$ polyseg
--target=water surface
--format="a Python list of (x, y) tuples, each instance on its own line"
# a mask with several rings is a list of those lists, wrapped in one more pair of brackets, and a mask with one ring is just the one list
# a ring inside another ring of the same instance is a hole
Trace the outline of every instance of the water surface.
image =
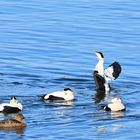
[[(80, 139), (101, 139), (99, 140), (110, 139), (138, 139), (140, 136), (140, 130), (139, 125), (140, 121), (139, 102), (140, 67), (139, 60), (140, 45), (139, 41), (140, 27), (139, 29), (140, 15), (139, 9), (140, 5), (138, 0), (134, 1), (126, 0), (108, 0), (104, 2), (100, 0), (80, 0), (76, 1), (72, 0), (68, 1), (60, 0), (48, 1), (42, 0), (38, 1), (28, 0), (18, 1), (14, 0), (10, 1), (6, 0), (2, 0), (0, 6), (0, 82), (0, 102), (8, 102), (11, 96), (15, 95), (24, 107), (23, 113), (26, 119), (27, 125), (26, 129), (22, 131), (12, 131), (0, 130), (0, 138), (5, 140), (18, 139), (38, 139), (42, 140), (67, 139), (71, 140)], [(123, 113), (109, 113), (104, 111), (99, 108), (99, 104), (95, 104), (94, 98), (96, 93), (96, 88), (93, 80), (92, 73), (97, 61), (96, 57), (92, 50), (98, 50), (104, 53), (106, 62), (105, 64), (106, 68), (111, 62), (116, 61), (120, 62), (123, 70), (119, 78), (111, 84), (112, 89), (110, 93), (111, 97), (117, 96), (122, 98), (128, 110)], [(41, 101), (39, 97), (40, 95), (65, 88), (68, 87), (76, 92), (76, 99), (73, 103), (64, 105), (49, 104)], [(5, 116), (1, 114), (0, 119), (16, 116), (12, 115)]]

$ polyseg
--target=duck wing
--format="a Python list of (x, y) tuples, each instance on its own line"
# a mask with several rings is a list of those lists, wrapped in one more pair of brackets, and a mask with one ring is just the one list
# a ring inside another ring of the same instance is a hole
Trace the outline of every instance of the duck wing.
[(57, 92), (50, 93), (44, 96), (44, 99), (47, 100), (53, 101), (56, 100), (64, 100), (65, 96), (65, 93), (62, 91), (55, 91)]
[(64, 100), (64, 98), (55, 96), (54, 95), (50, 95), (48, 99), (46, 100), (55, 101), (60, 100)]
[(17, 113), (22, 110), (18, 109), (20, 108), (8, 106), (4, 106), (4, 108), (3, 112), (8, 113)]
[(104, 73), (108, 80), (116, 80), (119, 76), (122, 70), (121, 65), (117, 62), (116, 62), (112, 63), (112, 64), (108, 66), (108, 68), (104, 70)]
[(105, 82), (105, 78), (100, 75), (99, 75), (98, 71), (94, 71), (93, 75), (94, 77), (95, 82), (97, 89), (97, 90), (101, 91), (105, 91), (105, 84), (104, 86)]
[(23, 122), (21, 122), (15, 119), (8, 119), (0, 121), (0, 130), (4, 129), (5, 130), (12, 130), (21, 129), (25, 127), (27, 125)]

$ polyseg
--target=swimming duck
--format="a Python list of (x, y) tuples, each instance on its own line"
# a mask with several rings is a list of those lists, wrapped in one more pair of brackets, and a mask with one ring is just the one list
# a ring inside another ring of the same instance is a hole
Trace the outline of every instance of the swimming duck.
[(24, 117), (21, 113), (20, 113), (16, 115), (15, 119), (11, 119), (1, 120), (0, 123), (0, 129), (13, 129), (24, 128), (26, 125), (27, 124), (23, 121)]
[(23, 109), (22, 104), (18, 102), (15, 96), (13, 96), (10, 101), (10, 103), (4, 103), (0, 104), (0, 112), (7, 113), (17, 113)]
[(119, 98), (116, 97), (112, 99), (110, 104), (109, 104), (105, 106), (104, 105), (104, 110), (109, 111), (125, 111), (126, 109), (123, 103), (122, 104), (122, 100)]
[(119, 76), (121, 72), (121, 65), (117, 62), (115, 62), (110, 65), (109, 65), (107, 69), (104, 69), (104, 65), (103, 67), (104, 61), (104, 56), (102, 52), (95, 51), (96, 56), (97, 56), (99, 61), (98, 62), (96, 65), (96, 66), (93, 73), (94, 78), (97, 89), (97, 90), (102, 91), (108, 91), (110, 90), (110, 86), (108, 82), (108, 81), (112, 80), (116, 80)]
[(70, 101), (74, 99), (74, 92), (69, 88), (65, 88), (64, 90), (60, 91), (53, 92), (43, 96), (43, 99), (46, 100), (52, 101), (59, 100), (66, 101)]

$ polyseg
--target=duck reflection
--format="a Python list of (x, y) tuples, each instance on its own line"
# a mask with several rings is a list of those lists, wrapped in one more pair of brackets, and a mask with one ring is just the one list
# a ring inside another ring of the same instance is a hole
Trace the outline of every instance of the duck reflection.
[(123, 115), (125, 115), (123, 111), (116, 111), (118, 112), (113, 111), (109, 114), (111, 114), (111, 118), (121, 118), (125, 116)]
[(102, 100), (103, 102), (109, 93), (108, 92), (108, 91), (97, 90), (96, 94), (95, 92), (95, 98), (94, 96), (95, 103), (100, 103)]
[(7, 131), (14, 131), (12, 130), (16, 131), (13, 133), (20, 134), (24, 134), (25, 128), (17, 128), (13, 129), (9, 128), (0, 128), (0, 130)]
[(72, 106), (74, 102), (74, 100), (70, 101), (63, 101), (65, 100), (59, 101), (52, 101), (44, 100), (44, 102), (48, 104), (49, 102), (50, 105), (63, 106)]
[(117, 124), (113, 124), (109, 126), (108, 125), (108, 124), (97, 126), (97, 131), (98, 131), (100, 136), (102, 136), (102, 134), (109, 132), (116, 132), (121, 131), (119, 130), (125, 126), (123, 124), (119, 124), (115, 123)]

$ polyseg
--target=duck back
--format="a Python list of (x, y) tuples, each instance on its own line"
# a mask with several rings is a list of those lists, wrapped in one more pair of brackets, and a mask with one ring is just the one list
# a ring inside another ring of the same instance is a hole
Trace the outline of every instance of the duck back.
[(24, 128), (26, 126), (25, 122), (21, 122), (17, 120), (13, 119), (7, 119), (9, 120), (4, 120), (0, 121), (0, 126), (1, 130), (3, 128), (12, 128), (10, 129), (15, 128)]

